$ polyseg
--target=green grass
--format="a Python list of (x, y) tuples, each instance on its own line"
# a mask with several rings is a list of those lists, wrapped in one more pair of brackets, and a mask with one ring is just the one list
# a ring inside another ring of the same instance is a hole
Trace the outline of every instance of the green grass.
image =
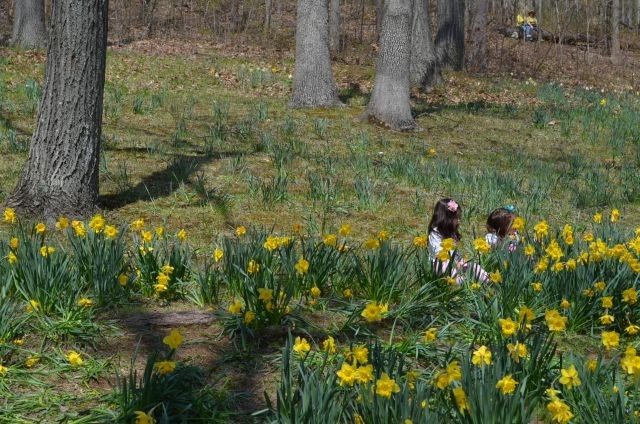
[[(413, 104), (422, 132), (399, 135), (355, 120), (362, 112), (367, 98), (357, 91), (345, 92), (346, 109), (303, 111), (287, 109), (291, 64), (233, 59), (214, 56), (189, 58), (161, 57), (111, 52), (108, 59), (103, 136), (105, 141), (101, 183), (102, 203), (108, 216), (124, 222), (143, 216), (150, 222), (185, 228), (197, 237), (226, 231), (239, 224), (260, 225), (288, 230), (282, 223), (298, 222), (327, 231), (347, 221), (363, 236), (381, 229), (391, 230), (397, 238), (423, 231), (432, 205), (438, 197), (452, 195), (458, 198), (467, 212), (464, 223), (466, 233), (482, 232), (483, 217), (495, 207), (513, 203), (527, 217), (545, 216), (557, 222), (581, 220), (600, 208), (620, 207), (629, 225), (638, 224), (638, 193), (624, 194), (635, 181), (625, 182), (625, 169), (637, 167), (638, 140), (615, 146), (593, 133), (611, 134), (606, 117), (595, 124), (582, 123), (593, 117), (588, 106), (601, 96), (552, 86), (539, 87), (512, 80), (454, 78), (444, 93), (458, 102), (430, 103), (423, 98)], [(35, 67), (18, 52), (10, 51), (5, 60), (3, 114), (3, 196), (12, 190), (27, 152), (8, 143), (8, 131), (16, 131), (19, 144), (27, 142), (35, 120), (33, 104), (34, 81), (42, 81), (42, 61)], [(369, 67), (338, 65), (336, 79), (362, 78), (364, 84), (372, 82)], [(320, 176), (330, 176), (334, 187), (331, 198), (318, 202), (310, 185)], [(635, 105), (623, 118), (631, 122), (637, 115), (638, 98), (609, 96), (611, 104), (618, 100), (623, 110)], [(488, 103), (482, 96), (484, 90), (500, 93), (521, 93), (512, 101), (512, 94)], [(424, 154), (432, 147), (438, 152), (431, 158)], [(212, 201), (206, 193), (215, 193), (219, 201)], [(604, 187), (599, 193), (593, 186)]]

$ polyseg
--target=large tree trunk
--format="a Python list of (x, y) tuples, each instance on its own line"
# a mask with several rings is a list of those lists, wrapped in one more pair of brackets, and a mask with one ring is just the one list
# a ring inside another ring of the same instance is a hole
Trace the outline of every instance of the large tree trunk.
[(417, 85), (426, 91), (430, 91), (433, 87), (442, 83), (442, 79), (441, 72), (439, 68), (434, 45), (432, 37), (429, 13), (429, 0), (415, 0), (414, 5), (411, 42), (412, 43), (411, 54), (411, 83)]
[(436, 51), (440, 62), (443, 68), (449, 68), (457, 71), (462, 70), (464, 63), (464, 22), (465, 0), (438, 0), (437, 7), (438, 30), (435, 39)]
[(16, 0), (11, 43), (14, 45), (27, 48), (41, 48), (45, 47), (47, 39), (47, 35), (45, 27), (45, 19), (44, 0)]
[(621, 15), (620, 14), (620, 0), (611, 0), (611, 44), (610, 59), (613, 64), (621, 64), (621, 52), (619, 32)]
[(299, 0), (297, 14), (295, 65), (293, 80), (292, 98), (290, 103), (290, 107), (333, 107), (341, 104), (338, 98), (337, 91), (332, 72), (329, 45), (328, 12), (328, 0)]
[(340, 4), (340, 0), (330, 0), (329, 15), (329, 35), (330, 51), (335, 54), (340, 50), (341, 23)]
[(7, 199), (7, 204), (26, 214), (55, 218), (60, 215), (75, 217), (87, 216), (94, 212), (99, 190), (99, 160), (107, 34), (108, 0), (53, 0), (43, 96), (39, 108), (37, 126), (31, 140), (29, 155), (20, 180), (13, 194)]
[(487, 26), (488, 0), (475, 0), (471, 6), (471, 12), (470, 35), (468, 39), (469, 43), (467, 50), (467, 60), (468, 68), (477, 72), (485, 72), (487, 69), (487, 57), (488, 53), (487, 44)]
[(411, 49), (411, 35), (413, 10), (413, 0), (385, 0), (385, 4), (380, 37), (380, 47), (378, 56), (373, 90), (369, 104), (364, 116), (379, 122), (394, 130), (406, 131), (415, 129), (416, 125), (411, 113), (410, 104), (410, 71)]

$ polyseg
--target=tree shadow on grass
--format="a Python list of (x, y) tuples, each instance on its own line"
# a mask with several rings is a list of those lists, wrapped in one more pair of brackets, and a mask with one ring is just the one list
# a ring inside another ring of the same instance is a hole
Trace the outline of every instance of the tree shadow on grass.
[(500, 104), (487, 102), (482, 100), (464, 103), (452, 104), (442, 104), (420, 103), (416, 104), (412, 109), (412, 113), (414, 117), (418, 117), (431, 114), (435, 114), (450, 111), (464, 113), (481, 116), (486, 116), (509, 119), (520, 119), (520, 111), (517, 106), (510, 104)]
[(212, 154), (200, 156), (177, 155), (173, 157), (168, 165), (165, 169), (154, 172), (144, 178), (136, 185), (118, 193), (100, 195), (99, 200), (100, 206), (109, 210), (118, 209), (141, 200), (152, 200), (169, 196), (179, 188), (181, 184), (190, 184), (192, 176), (196, 174), (201, 169), (203, 165), (211, 161), (229, 157), (241, 156), (244, 153), (238, 152), (217, 152)]
[(362, 91), (360, 86), (360, 84), (351, 82), (348, 88), (340, 89), (338, 96), (342, 103), (347, 104), (352, 99), (360, 97), (363, 98), (363, 103), (368, 105), (371, 93)]

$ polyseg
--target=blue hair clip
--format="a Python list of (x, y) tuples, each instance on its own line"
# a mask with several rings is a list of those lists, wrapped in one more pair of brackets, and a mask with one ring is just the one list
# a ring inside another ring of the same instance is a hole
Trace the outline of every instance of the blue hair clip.
[(505, 209), (510, 212), (514, 213), (516, 209), (515, 206), (511, 205), (507, 205), (503, 207), (505, 208), (503, 209)]

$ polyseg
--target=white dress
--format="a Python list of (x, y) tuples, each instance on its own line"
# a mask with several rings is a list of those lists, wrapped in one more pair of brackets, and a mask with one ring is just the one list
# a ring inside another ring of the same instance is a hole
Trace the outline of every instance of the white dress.
[[(430, 259), (435, 260), (437, 255), (442, 249), (441, 243), (444, 239), (442, 235), (438, 231), (435, 227), (429, 234), (429, 244), (428, 248)], [(449, 256), (452, 257), (454, 256), (455, 250), (449, 251)], [(459, 259), (459, 255), (455, 254), (457, 260)]]
[[(505, 240), (505, 244), (507, 244), (510, 251), (515, 250), (517, 245), (520, 241), (520, 238), (517, 232), (513, 234), (508, 236), (508, 240)], [(499, 238), (497, 234), (493, 233), (486, 233), (485, 238), (486, 242), (492, 247), (494, 247), (501, 243), (502, 240)]]
[(487, 233), (485, 237), (486, 242), (491, 246), (493, 247), (497, 245), (499, 241), (499, 238), (497, 234), (493, 233)]

